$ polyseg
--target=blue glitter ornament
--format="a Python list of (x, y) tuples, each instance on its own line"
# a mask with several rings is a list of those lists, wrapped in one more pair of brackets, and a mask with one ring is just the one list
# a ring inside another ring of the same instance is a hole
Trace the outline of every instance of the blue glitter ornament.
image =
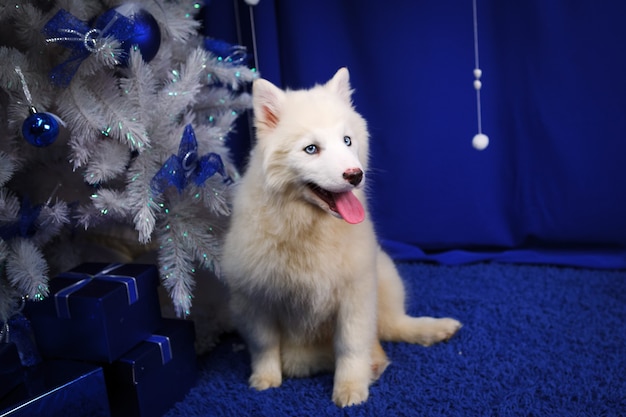
[(120, 59), (122, 65), (127, 66), (131, 48), (139, 50), (145, 62), (149, 62), (155, 57), (159, 49), (161, 41), (161, 32), (158, 23), (150, 13), (135, 4), (131, 3), (122, 5), (116, 8), (115, 11), (133, 22), (132, 34), (121, 42), (121, 46), (124, 51)]
[(60, 128), (57, 118), (53, 114), (42, 112), (44, 113), (37, 112), (33, 107), (29, 110), (31, 114), (25, 119), (22, 125), (22, 134), (25, 140), (32, 145), (38, 147), (46, 147), (55, 142), (58, 137)]

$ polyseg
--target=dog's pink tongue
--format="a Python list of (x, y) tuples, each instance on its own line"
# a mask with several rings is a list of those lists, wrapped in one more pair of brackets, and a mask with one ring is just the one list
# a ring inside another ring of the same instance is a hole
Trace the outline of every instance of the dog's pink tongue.
[(335, 194), (335, 202), (337, 210), (346, 222), (353, 224), (361, 223), (365, 217), (365, 211), (360, 201), (356, 198), (352, 192), (348, 191), (348, 192), (339, 193)]

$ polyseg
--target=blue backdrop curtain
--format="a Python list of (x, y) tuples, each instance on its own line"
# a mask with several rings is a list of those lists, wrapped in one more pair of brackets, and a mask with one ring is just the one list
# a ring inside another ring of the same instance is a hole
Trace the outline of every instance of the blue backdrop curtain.
[[(626, 2), (619, 0), (570, 0), (477, 0), (482, 90), (482, 129), (490, 138), (490, 147), (480, 152), (471, 146), (472, 137), (478, 132), (474, 80), (474, 42), (471, 0), (389, 0), (318, 0), (314, 1), (262, 0), (253, 9), (258, 68), (262, 76), (285, 88), (309, 87), (326, 81), (342, 65), (350, 69), (356, 109), (368, 120), (371, 136), (370, 206), (380, 240), (396, 259), (425, 260), (453, 263), (487, 260), (550, 263), (611, 268), (626, 267), (626, 49)], [(250, 9), (243, 1), (213, 0), (207, 8), (207, 33), (251, 46)], [(243, 164), (250, 139), (242, 134), (235, 144)]]

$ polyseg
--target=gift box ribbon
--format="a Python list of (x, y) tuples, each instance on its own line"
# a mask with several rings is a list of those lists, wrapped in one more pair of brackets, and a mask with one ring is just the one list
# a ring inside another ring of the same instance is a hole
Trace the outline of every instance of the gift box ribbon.
[(161, 352), (162, 364), (165, 364), (172, 360), (172, 354), (170, 341), (168, 337), (160, 335), (152, 335), (146, 339), (146, 342), (155, 343), (159, 346)]
[(90, 275), (85, 273), (75, 272), (67, 272), (63, 274), (63, 278), (76, 278), (80, 280), (58, 291), (54, 296), (57, 316), (61, 318), (71, 318), (69, 303), (69, 296), (85, 286), (95, 279), (111, 281), (119, 283), (125, 286), (128, 298), (128, 304), (130, 305), (136, 302), (139, 297), (137, 283), (135, 278), (130, 276), (116, 275), (109, 274), (124, 264), (116, 263), (107, 266), (95, 275)]

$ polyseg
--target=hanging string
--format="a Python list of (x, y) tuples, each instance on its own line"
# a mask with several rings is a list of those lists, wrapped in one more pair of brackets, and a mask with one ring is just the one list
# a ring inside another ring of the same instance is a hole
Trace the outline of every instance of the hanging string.
[(248, 2), (249, 6), (250, 22), (251, 26), (252, 44), (254, 61), (256, 70), (259, 71), (258, 57), (257, 50), (257, 43), (255, 25), (253, 6), (253, 4), (249, 3)]
[(21, 83), (25, 98), (26, 98), (27, 102), (28, 105), (32, 107), (32, 97), (29, 89), (26, 82), (25, 78), (21, 69), (18, 65), (15, 68), (15, 72), (17, 73), (20, 78)]
[(474, 41), (474, 45), (475, 65), (473, 73), (475, 79), (473, 84), (476, 91), (477, 115), (478, 133), (473, 137), (472, 144), (475, 149), (479, 150), (483, 150), (488, 146), (489, 142), (488, 136), (482, 133), (482, 115), (480, 91), (482, 87), (482, 83), (481, 79), (482, 75), (482, 71), (479, 64), (479, 54), (478, 31), (477, 4), (477, 0), (473, 0), (473, 19)]
[[(254, 8), (259, 2), (259, 0), (243, 0), (248, 5), (249, 11), (250, 26), (252, 41), (252, 48), (254, 63), (254, 68), (259, 74), (259, 65), (257, 49), (257, 44), (254, 15)], [(238, 4), (239, 0), (234, 0), (236, 24), (239, 43), (242, 44), (243, 40)], [(247, 112), (248, 122), (249, 138), (254, 138), (253, 121), (253, 117), (251, 112)]]
[[(254, 61), (254, 68), (258, 73), (259, 69), (257, 49), (256, 28), (255, 30), (254, 8), (259, 2), (259, 0), (243, 0), (248, 5), (252, 45), (252, 49)], [(235, 20), (237, 31), (238, 40), (239, 44), (243, 44), (243, 38), (238, 4), (239, 0), (234, 0), (235, 16)]]

